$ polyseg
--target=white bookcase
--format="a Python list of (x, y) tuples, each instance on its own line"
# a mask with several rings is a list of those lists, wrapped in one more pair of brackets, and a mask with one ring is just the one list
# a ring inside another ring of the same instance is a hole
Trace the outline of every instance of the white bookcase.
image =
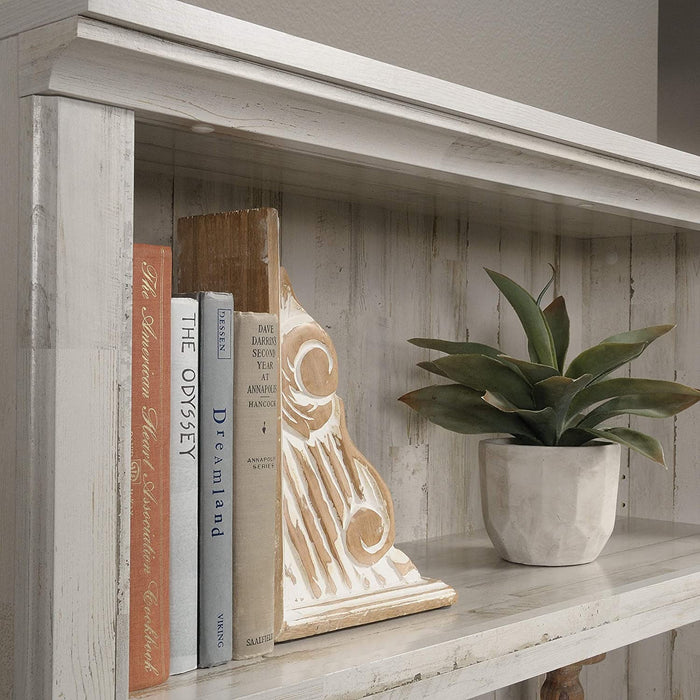
[(473, 697), (591, 655), (646, 639), (614, 657), (604, 672), (611, 699), (629, 677), (637, 687), (695, 688), (697, 628), (687, 624), (700, 618), (700, 527), (672, 523), (700, 523), (700, 440), (693, 413), (650, 427), (672, 457), (666, 472), (633, 457), (624, 463), (620, 494), (620, 529), (603, 559), (585, 569), (525, 570), (500, 563), (479, 534), (481, 519), (474, 465), (477, 440), (450, 435), (410, 417), (394, 399), (423, 380), (414, 363), (423, 358), (404, 339), (418, 335), (497, 340), (514, 353), (523, 349), (516, 321), (500, 304), (481, 267), (497, 267), (535, 290), (544, 285), (552, 262), (574, 318), (573, 349), (627, 327), (677, 321), (676, 338), (661, 341), (636, 363), (636, 371), (700, 386), (700, 316), (692, 305), (700, 291), (700, 158), (170, 0), (70, 0), (35, 2), (5, 0), (0, 20), (0, 290), (3, 326), (0, 378), (8, 396), (0, 411), (2, 486), (0, 493), (0, 693), (25, 698), (125, 698), (127, 665), (131, 240), (167, 242), (177, 216), (264, 204), (281, 208), (283, 259), (303, 305), (330, 331), (339, 353), (342, 389), (353, 439), (385, 478), (396, 502), (398, 538), (429, 543), (407, 547), (425, 575), (442, 577), (462, 595), (455, 608), (280, 645), (272, 659), (178, 677), (148, 696), (163, 698), (306, 697)]

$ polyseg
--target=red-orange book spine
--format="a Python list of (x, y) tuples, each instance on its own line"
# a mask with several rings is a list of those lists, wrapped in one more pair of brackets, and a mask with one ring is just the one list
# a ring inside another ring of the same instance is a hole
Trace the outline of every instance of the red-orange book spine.
[(134, 244), (132, 352), (131, 486), (130, 591), (129, 688), (135, 690), (156, 685), (167, 679), (169, 672), (169, 485), (170, 377), (170, 310), (172, 263), (171, 249), (163, 246)]

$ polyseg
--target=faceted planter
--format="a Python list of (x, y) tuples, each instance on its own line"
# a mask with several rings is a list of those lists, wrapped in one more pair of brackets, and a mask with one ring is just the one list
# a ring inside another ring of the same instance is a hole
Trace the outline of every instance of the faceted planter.
[(487, 532), (500, 557), (513, 562), (532, 565), (556, 566), (588, 563), (596, 558), (611, 535), (615, 520), (620, 464), (620, 445), (600, 442), (578, 447), (556, 447), (517, 445), (510, 439), (488, 439), (480, 442), (479, 452), (482, 508)]

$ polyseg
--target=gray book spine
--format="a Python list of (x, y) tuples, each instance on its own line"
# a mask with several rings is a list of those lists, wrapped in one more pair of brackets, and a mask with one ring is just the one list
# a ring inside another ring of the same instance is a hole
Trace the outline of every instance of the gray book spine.
[(277, 316), (266, 313), (235, 312), (234, 435), (233, 614), (233, 658), (241, 659), (272, 652), (274, 637), (275, 562), (275, 523), (278, 476), (279, 357)]
[(177, 674), (194, 669), (197, 665), (198, 511), (198, 417), (199, 353), (199, 307), (196, 298), (176, 297), (171, 300), (171, 387), (170, 502), (170, 674)]
[(232, 658), (232, 590), (231, 585), (232, 565), (233, 377), (233, 299), (230, 293), (202, 292), (200, 296), (200, 397), (199, 580), (199, 620), (198, 667), (208, 667), (227, 662)]

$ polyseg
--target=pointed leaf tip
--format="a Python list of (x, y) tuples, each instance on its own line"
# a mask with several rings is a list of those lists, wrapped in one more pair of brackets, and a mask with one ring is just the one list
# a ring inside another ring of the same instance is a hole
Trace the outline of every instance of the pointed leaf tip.
[(552, 333), (542, 310), (529, 292), (505, 275), (484, 267), (487, 273), (496, 286), (513, 308), (521, 323), (531, 348), (531, 360), (536, 363), (543, 364), (556, 368), (558, 367), (556, 350)]

